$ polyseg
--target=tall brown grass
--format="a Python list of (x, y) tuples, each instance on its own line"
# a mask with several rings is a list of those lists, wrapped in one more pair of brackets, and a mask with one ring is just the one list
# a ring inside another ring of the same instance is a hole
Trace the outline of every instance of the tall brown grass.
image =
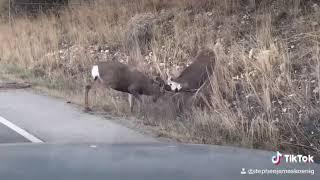
[[(108, 0), (97, 0), (87, 5), (67, 8), (59, 17), (52, 15), (44, 15), (34, 18), (16, 18), (11, 26), (5, 23), (0, 25), (0, 64), (10, 64), (10, 68), (4, 73), (14, 75), (21, 71), (30, 72), (22, 77), (35, 82), (48, 82), (60, 85), (50, 86), (63, 94), (82, 94), (83, 86), (89, 79), (89, 68), (96, 60), (117, 58), (121, 61), (138, 67), (149, 75), (159, 74), (165, 79), (167, 69), (174, 74), (178, 74), (182, 69), (188, 65), (199, 49), (205, 47), (213, 49), (218, 57), (214, 74), (202, 91), (196, 94), (170, 94), (162, 98), (155, 104), (145, 99), (138, 115), (146, 125), (157, 127), (159, 135), (169, 136), (185, 142), (235, 145), (253, 148), (280, 149), (293, 152), (319, 154), (320, 142), (319, 106), (320, 100), (319, 49), (320, 35), (319, 26), (320, 13), (314, 10), (316, 1), (260, 1), (254, 0), (246, 1), (224, 0), (226, 1), (192, 0), (173, 1), (165, 0)], [(97, 90), (94, 102), (94, 107), (124, 115), (129, 113), (122, 93), (106, 90)], [(137, 28), (140, 33), (149, 35), (144, 48), (138, 42), (128, 47), (128, 35), (135, 35)], [(138, 16), (147, 20), (133, 21)], [(135, 22), (136, 26), (129, 26), (128, 22)], [(20, 71), (14, 71), (12, 67), (18, 68)]]

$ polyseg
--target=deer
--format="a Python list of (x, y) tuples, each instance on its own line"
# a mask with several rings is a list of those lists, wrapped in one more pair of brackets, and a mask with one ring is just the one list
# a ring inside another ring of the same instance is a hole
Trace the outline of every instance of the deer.
[(167, 70), (167, 74), (168, 78), (165, 87), (166, 90), (171, 91), (178, 92), (182, 91), (193, 92), (197, 91), (206, 81), (210, 75), (212, 75), (214, 69), (216, 56), (215, 55), (215, 54), (212, 50), (208, 49), (204, 49), (199, 51), (197, 55), (194, 59), (192, 63), (186, 68), (185, 68), (177, 78), (172, 79), (172, 78)]
[(91, 111), (89, 104), (89, 92), (92, 88), (98, 84), (102, 84), (104, 87), (129, 94), (129, 104), (131, 112), (133, 111), (133, 97), (134, 97), (141, 102), (140, 96), (143, 95), (149, 96), (153, 96), (153, 102), (156, 102), (159, 97), (164, 94), (164, 86), (165, 82), (159, 77), (155, 78), (155, 80), (149, 78), (143, 73), (115, 60), (110, 61), (101, 61), (96, 64), (92, 66), (91, 73), (93, 81), (85, 86), (85, 111)]

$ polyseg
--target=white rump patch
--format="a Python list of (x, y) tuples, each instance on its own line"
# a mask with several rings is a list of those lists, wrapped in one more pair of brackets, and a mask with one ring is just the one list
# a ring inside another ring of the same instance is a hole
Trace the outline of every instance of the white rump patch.
[(182, 87), (183, 86), (179, 83), (173, 81), (169, 78), (167, 81), (167, 83), (170, 87), (172, 92), (173, 91), (180, 91)]
[(100, 78), (98, 66), (96, 65), (95, 64), (92, 68), (92, 71), (91, 71), (93, 79), (95, 79)]

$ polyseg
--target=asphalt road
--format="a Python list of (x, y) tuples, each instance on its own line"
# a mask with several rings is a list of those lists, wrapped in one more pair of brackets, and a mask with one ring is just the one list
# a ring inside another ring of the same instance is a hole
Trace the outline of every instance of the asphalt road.
[(21, 135), (16, 132), (8, 127), (2, 124), (0, 124), (0, 144), (3, 143), (21, 143), (30, 142), (29, 140), (25, 138)]
[[(254, 179), (265, 180), (269, 179), (312, 180), (320, 180), (320, 166), (316, 164), (306, 163), (285, 163), (283, 162), (279, 165), (273, 165), (270, 158), (275, 154), (270, 152), (229, 147), (201, 145), (165, 144), (157, 143), (137, 144), (57, 144), (29, 143), (25, 145), (12, 145), (6, 146), (0, 145), (0, 179), (21, 180), (19, 179), (30, 180), (42, 179), (51, 180), (103, 180), (107, 179), (114, 180), (140, 180), (144, 179), (149, 180), (204, 180), (247, 180)], [(308, 170), (315, 173), (295, 174), (282, 174), (274, 175), (248, 174), (253, 173), (257, 170)], [(241, 174), (242, 168), (246, 174)]]
[[(81, 110), (70, 105), (61, 100), (46, 96), (35, 94), (27, 90), (0, 90), (0, 118), (4, 119), (44, 142), (55, 143), (81, 143), (85, 142), (122, 143), (137, 143), (156, 142), (156, 140), (138, 133), (128, 128), (124, 127), (109, 120), (82, 112)], [(26, 142), (21, 137), (0, 123), (0, 132), (1, 136), (0, 141), (13, 143), (18, 142)]]

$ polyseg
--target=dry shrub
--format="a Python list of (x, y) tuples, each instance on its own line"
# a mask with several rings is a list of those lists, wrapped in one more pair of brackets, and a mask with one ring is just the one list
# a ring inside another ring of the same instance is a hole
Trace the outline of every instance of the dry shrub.
[[(150, 13), (138, 14), (131, 18), (127, 24), (127, 25), (124, 37), (124, 44), (125, 50), (129, 51), (129, 54), (135, 53), (137, 51), (141, 52), (142, 55), (145, 55), (151, 48), (151, 41), (154, 37), (154, 32), (156, 28), (158, 28), (160, 23), (163, 24), (173, 17), (172, 13), (169, 11), (160, 11), (162, 12), (156, 14)], [(166, 31), (161, 31), (161, 33), (163, 33), (167, 35), (173, 30), (166, 28)]]
[(125, 49), (129, 50), (130, 51), (135, 51), (134, 48), (139, 48), (139, 50), (143, 52), (140, 53), (144, 54), (149, 50), (150, 44), (152, 37), (152, 31), (156, 18), (155, 14), (149, 13), (145, 13), (147, 14), (138, 14), (129, 20), (128, 25), (126, 32), (125, 37), (124, 43), (125, 41)]

